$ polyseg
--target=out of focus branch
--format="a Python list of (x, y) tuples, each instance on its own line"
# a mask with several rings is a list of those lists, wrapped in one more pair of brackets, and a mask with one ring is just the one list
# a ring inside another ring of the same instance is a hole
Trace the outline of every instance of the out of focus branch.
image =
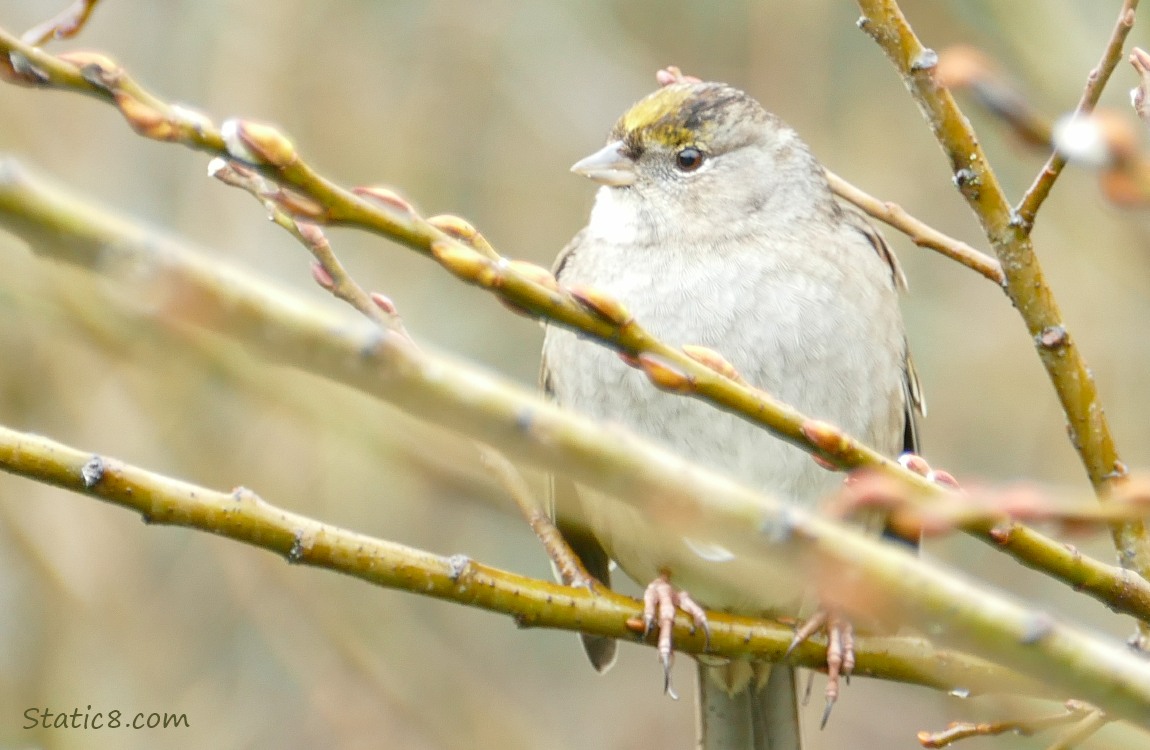
[(75, 0), (70, 6), (51, 18), (37, 25), (21, 36), (24, 41), (34, 46), (40, 46), (50, 41), (73, 38), (81, 31), (89, 19), (99, 0)]
[[(966, 117), (960, 111), (949, 91), (939, 86), (931, 73), (938, 55), (921, 44), (894, 0), (857, 0), (863, 13), (862, 28), (873, 37), (895, 66), (949, 160), (956, 184), (978, 217), (1006, 274), (1005, 290), (1022, 317), (1066, 414), (1071, 441), (1081, 458), (1093, 487), (1101, 499), (1107, 498), (1116, 485), (1124, 481), (1127, 471), (1120, 459), (1092, 375), (1064, 323), (1053, 293), (1047, 284), (1029, 235), (1028, 221), (1022, 221), (1010, 205)], [(1145, 579), (1150, 576), (1150, 537), (1142, 520), (1116, 524), (1112, 531), (1121, 563)], [(1083, 96), (1083, 106), (1091, 108), (1111, 67), (1104, 65)], [(1132, 2), (1127, 1), (1119, 25), (1125, 25)]]
[[(167, 104), (148, 93), (107, 58), (89, 53), (55, 58), (0, 31), (0, 48), (21, 59), (22, 81), (27, 84), (87, 93), (115, 104), (135, 130), (146, 137), (176, 142), (223, 157), (247, 162), (247, 166), (288, 189), (279, 205), (296, 217), (322, 223), (350, 225), (388, 237), (432, 258), (463, 280), (491, 291), (512, 308), (576, 330), (622, 352), (628, 362), (640, 368), (657, 387), (706, 400), (747, 419), (838, 467), (875, 467), (906, 482), (916, 493), (933, 494), (937, 487), (826, 423), (812, 420), (754, 388), (723, 367), (721, 356), (681, 350), (654, 339), (616, 302), (588, 289), (576, 294), (559, 288), (545, 269), (500, 258), (491, 248), (476, 248), (459, 241), (436, 224), (419, 217), (405, 201), (377, 197), (395, 195), (384, 189), (345, 190), (312, 171), (286, 138), (270, 127), (232, 120), (217, 128), (206, 116)], [(1113, 604), (1123, 600), (1127, 589), (1096, 560), (1086, 565), (1055, 541), (1016, 524), (1007, 537), (989, 528), (974, 529), (975, 533), (1024, 562)]]
[[(408, 339), (357, 319), (337, 319), (160, 238), (63, 197), (10, 189), (14, 181), (10, 165), (0, 172), (0, 208), (6, 224), (31, 239), (39, 250), (112, 276), (127, 275), (148, 303), (146, 313), (162, 321), (203, 326), (236, 337), (273, 360), (316, 372), (383, 398), (428, 421), (453, 428), (535, 464), (569, 473), (579, 482), (637, 504), (654, 523), (665, 524), (671, 540), (704, 526), (740, 557), (740, 567), (715, 566), (720, 585), (735, 588), (755, 585), (796, 565), (815, 578), (825, 599), (850, 611), (889, 611), (947, 641), (952, 639), (993, 661), (1020, 669), (1065, 695), (1077, 695), (1144, 725), (1150, 725), (1150, 666), (1129, 658), (1124, 648), (1087, 636), (951, 576), (902, 550), (753, 492), (626, 433), (604, 427), (558, 409), (487, 374), (410, 347)], [(21, 472), (73, 488), (87, 481), (89, 490), (117, 488), (106, 461), (83, 470), (93, 456), (73, 451), (57, 468), (34, 468), (63, 448), (51, 444), (23, 459)], [(311, 555), (325, 548), (327, 532), (260, 505), (253, 518), (283, 521), (285, 527), (266, 537), (281, 554)], [(122, 497), (153, 520), (201, 517), (158, 504), (158, 496), (141, 488)], [(243, 502), (225, 494), (200, 511), (226, 532)], [(374, 575), (383, 575), (371, 558), (357, 558), (361, 536), (353, 547), (332, 547), (332, 558), (362, 561)], [(608, 635), (618, 633), (620, 610), (612, 610), (609, 629), (590, 631)], [(783, 530), (784, 537), (766, 545), (761, 529)], [(702, 648), (702, 636), (682, 636), (686, 649)], [(28, 449), (24, 436), (14, 435), (17, 455)], [(818, 647), (811, 643), (807, 663), (818, 662)], [(242, 532), (262, 539), (263, 529), (247, 527)], [(434, 566), (450, 579), (451, 570), (440, 561)], [(471, 586), (469, 596), (480, 597), (482, 586)]]
[(777, 436), (841, 468), (869, 466), (900, 477), (919, 492), (932, 493), (936, 489), (895, 462), (831, 426), (809, 418), (783, 403), (680, 349), (654, 338), (617, 302), (589, 289), (578, 293), (558, 288), (550, 272), (530, 264), (511, 261), (465, 244), (402, 202), (377, 200), (371, 187), (350, 191), (330, 181), (307, 166), (288, 139), (269, 126), (232, 119), (217, 127), (204, 115), (166, 103), (144, 90), (126, 72), (104, 57), (90, 53), (54, 56), (29, 46), (0, 29), (0, 51), (22, 61), (12, 73), (23, 84), (87, 93), (114, 104), (137, 133), (157, 140), (175, 142), (237, 162), (289, 189), (278, 205), (295, 218), (316, 223), (354, 227), (390, 238), (432, 259), (465, 282), (491, 291), (516, 310), (583, 333), (627, 355), (625, 361), (642, 370), (656, 387), (708, 401), (769, 430)]
[[(84, 76), (72, 77), (73, 65), (22, 44), (0, 31), (0, 49), (7, 45), (28, 56), (46, 83), (71, 90), (83, 90), (88, 78), (116, 82), (112, 99), (140, 132), (231, 157), (224, 145), (225, 129), (232, 148), (254, 162), (247, 167), (291, 188), (273, 197), (279, 207), (305, 219), (352, 225), (393, 238), (430, 256), (463, 280), (490, 290), (510, 306), (570, 327), (621, 351), (659, 387), (705, 399), (769, 429), (777, 435), (839, 466), (872, 466), (907, 483), (911, 496), (937, 494), (940, 488), (825, 423), (811, 419), (743, 382), (717, 354), (697, 348), (677, 349), (653, 338), (617, 303), (592, 290), (570, 291), (559, 289), (550, 273), (533, 265), (502, 259), (486, 244), (455, 239), (478, 234), (461, 220), (424, 220), (392, 192), (375, 187), (346, 191), (312, 172), (282, 135), (268, 127), (233, 121), (227, 128), (216, 129), (202, 114), (191, 118), (185, 109), (174, 110), (142, 90), (106, 59), (85, 55)], [(92, 243), (115, 247), (127, 255), (142, 255), (145, 264), (170, 263), (184, 252), (172, 243), (159, 243), (167, 252), (154, 257), (151, 244), (133, 241), (141, 231), (29, 179), (13, 164), (0, 167), (0, 204), (6, 205), (11, 227), (39, 236), (45, 226), (64, 226), (75, 240), (67, 246), (37, 248), (73, 263), (109, 273), (104, 253), (91, 253)], [(1015, 523), (1005, 529), (983, 525), (968, 530), (1024, 563), (1124, 611), (1150, 619), (1150, 584), (1144, 583), (1131, 592), (1131, 583), (1116, 568), (1071, 552), (1059, 542)], [(288, 355), (303, 367), (348, 382), (348, 373), (330, 365), (322, 343), (308, 342), (303, 360), (294, 352)], [(181, 283), (198, 289), (214, 299), (219, 283), (199, 258), (191, 258)], [(265, 345), (264, 321), (249, 333), (246, 320), (228, 334), (254, 337), (259, 345)], [(236, 302), (215, 300), (218, 309), (230, 309)], [(155, 115), (142, 118), (137, 103)], [(324, 332), (316, 331), (309, 338), (321, 340)], [(367, 376), (357, 372), (351, 382)]]
[(1051, 122), (1033, 107), (1013, 82), (1008, 80), (988, 56), (980, 50), (968, 45), (954, 45), (941, 51), (934, 73), (936, 83), (953, 91), (969, 91), (980, 105), (1010, 126), (1012, 132), (1026, 145), (1047, 150), (1052, 149)]
[[(965, 46), (956, 46), (940, 52), (935, 81), (953, 91), (969, 91), (978, 103), (1009, 126), (1011, 131), (1023, 144), (1046, 151), (1053, 149), (1063, 160), (1097, 171), (1102, 196), (1116, 205), (1127, 207), (1145, 207), (1150, 205), (1150, 159), (1128, 118), (1113, 110), (1098, 109), (1088, 113), (1071, 112), (1053, 122), (1035, 109), (1020, 92), (981, 51)], [(1135, 49), (1130, 58), (1137, 68), (1139, 50)], [(1141, 100), (1135, 98), (1135, 110)]]
[[(1115, 26), (1098, 65), (1090, 72), (1084, 89), (1075, 111), (1075, 116), (1083, 116), (1093, 111), (1110, 76), (1122, 58), (1123, 45), (1134, 23), (1138, 0), (1123, 0)], [(1017, 217), (1024, 231), (1028, 234), (1038, 211), (1067, 162), (1066, 156), (1055, 149), (1016, 209)]]
[[(606, 590), (594, 593), (584, 587), (569, 587), (492, 568), (460, 555), (445, 557), (345, 530), (271, 505), (246, 488), (225, 493), (197, 486), (43, 438), (0, 427), (0, 470), (91, 496), (140, 513), (146, 523), (197, 529), (268, 550), (296, 563), (340, 572), (377, 585), (464, 604), (513, 617), (519, 626), (565, 629), (624, 639), (636, 638), (627, 621), (642, 611), (642, 602)], [(874, 637), (858, 639), (856, 674), (922, 685), (945, 691), (961, 690), (973, 693), (1010, 693), (1049, 696), (1051, 691), (1012, 672), (965, 654), (936, 650), (920, 638)], [(710, 639), (696, 632), (685, 614), (676, 621), (676, 649), (735, 658), (749, 654), (779, 661), (792, 639), (792, 630), (772, 622), (709, 612)], [(795, 663), (819, 669), (825, 656), (818, 644), (808, 643), (794, 653)]]
[[(345, 530), (270, 505), (248, 489), (239, 488), (227, 493), (196, 486), (44, 438), (0, 427), (0, 470), (88, 495), (140, 513), (146, 523), (197, 529), (256, 546), (284, 557), (289, 563), (310, 565), (347, 574), (374, 584), (459, 603), (514, 617), (519, 626), (566, 629), (631, 640), (636, 635), (624, 624), (642, 610), (642, 602), (606, 590), (594, 594), (584, 587), (568, 587), (495, 569), (459, 555), (448, 558)], [(857, 674), (918, 684), (942, 690), (970, 690), (973, 694), (1010, 692), (1046, 696), (1047, 690), (1004, 669), (961, 653), (937, 651), (919, 638), (876, 637), (859, 641)], [(750, 654), (778, 661), (791, 642), (792, 630), (774, 623), (712, 612), (709, 645), (684, 616), (677, 623), (676, 648), (692, 653), (706, 653), (734, 658)], [(796, 653), (796, 663), (815, 668), (822, 666), (820, 648), (810, 644)]]

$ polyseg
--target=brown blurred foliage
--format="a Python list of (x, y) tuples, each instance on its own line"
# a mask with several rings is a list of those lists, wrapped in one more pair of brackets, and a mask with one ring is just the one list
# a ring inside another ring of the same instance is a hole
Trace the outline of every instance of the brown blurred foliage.
[[(956, 237), (986, 247), (918, 113), (882, 54), (854, 26), (857, 8), (845, 2), (500, 2), (496, 0), (279, 2), (106, 0), (79, 39), (52, 48), (104, 50), (159, 95), (222, 117), (236, 114), (281, 124), (312, 164), (345, 184), (392, 184), (428, 215), (449, 211), (469, 218), (502, 253), (546, 265), (585, 219), (594, 191), (566, 168), (599, 145), (615, 117), (654, 86), (653, 71), (667, 64), (744, 87), (797, 128), (831, 169)], [(653, 650), (625, 647), (621, 664), (604, 678), (591, 673), (570, 634), (516, 631), (508, 620), (287, 565), (265, 553), (186, 530), (146, 529), (129, 513), (20, 479), (0, 475), (0, 747), (280, 747), (535, 748), (690, 746), (691, 704), (664, 699)], [(374, 535), (546, 577), (547, 559), (524, 524), (511, 513), (467, 444), (338, 386), (260, 363), (232, 344), (188, 331), (162, 330), (140, 320), (131, 290), (37, 260), (15, 240), (0, 234), (0, 422), (214, 487), (250, 486), (273, 503)], [(985, 280), (888, 232), (912, 282), (904, 309), (931, 412), (923, 427), (927, 457), (959, 476), (995, 481), (1021, 477), (1088, 490), (1055, 399), (1021, 324), (1003, 295)], [(214, 249), (220, 257), (334, 306), (310, 280), (307, 256), (246, 197), (205, 177), (205, 156), (135, 137), (113, 109), (78, 97), (0, 87), (0, 148), (108, 205)], [(1105, 206), (1090, 175), (1070, 169), (1039, 216), (1034, 238), (1068, 322), (1092, 367), (1125, 459), (1145, 466), (1150, 437), (1149, 249), (1146, 216)], [(902, 6), (923, 39), (936, 48), (962, 42), (986, 49), (1052, 115), (1072, 106), (1111, 29), (1117, 4), (1050, 0), (906, 0)], [(333, 247), (363, 285), (393, 297), (412, 335), (528, 383), (534, 382), (541, 331), (409, 252), (369, 236), (333, 231)], [(810, 748), (912, 746), (914, 730), (1015, 710), (1011, 705), (959, 701), (920, 690), (859, 680), (848, 690), (826, 732), (809, 731)], [(969, 540), (932, 543), (927, 552), (1042, 603), (1043, 607), (1124, 638), (1130, 625)], [(190, 730), (25, 730), (24, 709), (84, 710), (187, 713)], [(1007, 191), (1016, 199), (1042, 163), (973, 107), (970, 112)], [(60, 10), (61, 0), (0, 0), (0, 26), (19, 32)], [(1122, 107), (1133, 76), (1124, 65), (1102, 102)], [(1109, 540), (1101, 536), (1084, 546), (1110, 560)], [(995, 747), (1039, 747), (1034, 741), (999, 739)], [(1145, 45), (1149, 37), (1137, 26), (1130, 41)]]

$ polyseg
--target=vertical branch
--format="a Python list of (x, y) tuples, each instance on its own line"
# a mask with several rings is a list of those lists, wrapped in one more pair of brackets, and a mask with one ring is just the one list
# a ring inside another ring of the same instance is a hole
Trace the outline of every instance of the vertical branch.
[[(859, 25), (876, 41), (896, 67), (951, 164), (954, 182), (977, 216), (1004, 270), (1004, 289), (1024, 321), (1066, 415), (1071, 442), (1079, 454), (1096, 493), (1104, 499), (1127, 472), (1119, 457), (1090, 371), (1062, 320), (1054, 295), (1047, 284), (1026, 228), (1012, 209), (967, 119), (961, 112), (949, 91), (937, 83), (931, 73), (938, 55), (921, 44), (894, 0), (857, 0), (863, 15)], [(1141, 520), (1113, 525), (1112, 532), (1122, 565), (1147, 577), (1150, 572), (1150, 539)], [(1101, 68), (1084, 99), (1091, 106), (1111, 68)], [(1134, 2), (1127, 0), (1123, 19)]]

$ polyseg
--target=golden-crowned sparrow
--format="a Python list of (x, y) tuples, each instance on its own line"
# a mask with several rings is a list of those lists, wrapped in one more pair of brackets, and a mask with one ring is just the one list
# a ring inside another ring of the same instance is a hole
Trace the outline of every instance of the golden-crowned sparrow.
[[(913, 448), (912, 382), (897, 294), (903, 280), (892, 252), (859, 211), (835, 199), (820, 164), (795, 132), (741, 90), (679, 76), (626, 111), (611, 131), (607, 145), (571, 168), (601, 185), (588, 223), (559, 256), (554, 273), (563, 284), (592, 287), (620, 300), (643, 326), (668, 343), (704, 345), (723, 354), (746, 380), (813, 417), (829, 421), (888, 455)], [(808, 508), (840, 486), (841, 478), (819, 466), (809, 455), (742, 419), (701, 402), (658, 391), (611, 352), (557, 327), (548, 327), (543, 350), (543, 386), (559, 404), (604, 421), (619, 422), (703, 464), (728, 473), (768, 493)], [(687, 591), (704, 607), (746, 614), (796, 616), (807, 586), (800, 580), (766, 582), (753, 596), (715, 586), (706, 571), (731, 560), (697, 540), (654, 541), (662, 535), (639, 511), (557, 479), (553, 493), (561, 517), (579, 518), (582, 525), (560, 525), (589, 570), (606, 583), (610, 558), (639, 583), (674, 584), (675, 602), (690, 608)], [(752, 673), (700, 664), (700, 747), (800, 748), (793, 668), (781, 665)], [(604, 670), (614, 658), (614, 642), (587, 637), (584, 642), (595, 666)]]

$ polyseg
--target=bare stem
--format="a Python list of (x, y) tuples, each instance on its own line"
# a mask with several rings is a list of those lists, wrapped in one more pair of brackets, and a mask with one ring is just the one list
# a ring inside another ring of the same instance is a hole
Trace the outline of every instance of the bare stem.
[[(1126, 476), (1127, 470), (1119, 458), (1092, 375), (1064, 323), (1053, 293), (1047, 284), (1026, 228), (1012, 209), (967, 119), (963, 116), (949, 91), (937, 84), (930, 71), (937, 57), (918, 40), (895, 0), (857, 0), (864, 15), (862, 26), (875, 40), (895, 66), (949, 160), (956, 184), (980, 221), (1006, 275), (1005, 290), (1024, 321), (1065, 412), (1071, 441), (1079, 454), (1096, 493), (1104, 500)], [(1122, 565), (1146, 578), (1150, 573), (1150, 538), (1142, 521), (1133, 521), (1114, 525), (1112, 532)], [(1110, 68), (1103, 67), (1083, 98), (1091, 106)]]
[[(159, 237), (71, 201), (54, 205), (26, 191), (0, 190), (0, 215), (38, 250), (117, 278), (147, 279), (148, 314), (166, 321), (202, 326), (236, 338), (267, 358), (323, 375), (386, 400), (416, 416), (493, 445), (518, 459), (567, 474), (589, 487), (635, 504), (674, 541), (704, 525), (717, 541), (740, 556), (740, 567), (715, 566), (716, 583), (728, 588), (757, 587), (777, 576), (812, 575), (826, 601), (849, 611), (884, 611), (931, 632), (932, 638), (957, 641), (974, 652), (1048, 682), (1052, 690), (1083, 697), (1117, 715), (1150, 725), (1150, 666), (1129, 657), (1126, 648), (1088, 636), (951, 575), (903, 550), (753, 491), (620, 430), (613, 430), (559, 409), (490, 374), (412, 347), (406, 338), (358, 320), (332, 316)], [(1050, 540), (1051, 554), (1069, 559), (1079, 572), (1101, 572), (1104, 567)], [(1119, 571), (1110, 571), (1110, 582), (1091, 581), (1114, 590), (1116, 606), (1130, 605), (1121, 595), (1138, 595), (1138, 586), (1124, 587)], [(91, 455), (81, 454), (69, 459), (70, 473), (47, 481), (72, 487)], [(760, 529), (786, 529), (788, 545), (766, 544)], [(152, 508), (149, 492), (132, 492), (133, 502)], [(277, 537), (277, 550), (295, 544), (294, 531), (290, 539)], [(315, 546), (306, 532), (299, 542), (304, 553)], [(16, 203), (27, 209), (17, 220), (11, 209)], [(808, 643), (817, 662), (819, 646)], [(702, 645), (686, 636), (689, 649)], [(0, 178), (0, 189), (13, 181)]]
[(489, 446), (477, 444), (483, 463), (494, 476), (512, 499), (544, 548), (563, 582), (568, 585), (577, 585), (586, 588), (593, 586), (593, 578), (546, 511), (544, 507), (532, 493), (522, 475), (506, 456)]
[(860, 208), (872, 217), (887, 224), (903, 233), (918, 246), (931, 249), (968, 267), (1001, 286), (1005, 280), (1000, 263), (993, 258), (956, 239), (950, 237), (910, 215), (898, 204), (873, 197), (834, 173), (826, 171), (831, 188), (836, 194)]
[(34, 46), (39, 46), (53, 40), (68, 39), (77, 35), (87, 23), (99, 0), (75, 0), (70, 6), (51, 18), (37, 25), (28, 31), (22, 36), (23, 40)]
[[(313, 566), (347, 574), (370, 583), (509, 615), (521, 626), (566, 629), (617, 638), (634, 638), (625, 623), (643, 609), (640, 601), (605, 590), (593, 593), (584, 586), (568, 587), (499, 570), (461, 556), (445, 557), (332, 526), (269, 504), (252, 491), (242, 488), (221, 492), (183, 482), (106, 457), (82, 451), (42, 437), (0, 427), (0, 470), (81, 493), (140, 513), (147, 523), (193, 528), (271, 551), (291, 563)], [(1005, 669), (961, 653), (936, 649), (920, 638), (863, 637), (856, 643), (857, 674), (911, 683), (948, 691), (960, 688), (975, 693), (1010, 693), (1049, 696), (1051, 690)], [(676, 619), (676, 648), (689, 653), (706, 653), (733, 658), (749, 655), (779, 661), (792, 640), (792, 630), (775, 623), (716, 612), (709, 613), (710, 637), (695, 632), (685, 614)], [(825, 657), (817, 644), (807, 644), (792, 655), (796, 664), (817, 668)], [(1150, 672), (1145, 677), (1150, 692)]]
[[(533, 265), (503, 259), (488, 245), (471, 237), (475, 229), (453, 216), (424, 220), (393, 193), (376, 188), (347, 191), (312, 173), (282, 136), (265, 126), (248, 126), (240, 130), (265, 154), (276, 159), (251, 168), (286, 183), (302, 200), (296, 208), (314, 221), (334, 219), (390, 237), (429, 256), (465, 281), (489, 289), (515, 310), (526, 311), (581, 332), (627, 354), (656, 384), (707, 400), (766, 427), (779, 436), (835, 464), (849, 467), (870, 466), (903, 480), (912, 491), (929, 497), (941, 488), (828, 425), (809, 418), (752, 387), (708, 357), (668, 346), (648, 335), (617, 303), (584, 289), (580, 296), (558, 289), (550, 273)], [(153, 257), (150, 247), (132, 245), (142, 231), (36, 181), (11, 163), (0, 165), (0, 210), (6, 211), (14, 230), (40, 236), (45, 230), (66, 232), (73, 242), (38, 246), (66, 261), (108, 272), (89, 252), (93, 243), (113, 244), (123, 252), (142, 254), (141, 263), (168, 263), (185, 254), (167, 242), (152, 240), (169, 251)], [(1022, 562), (1112, 606), (1150, 620), (1150, 583), (1134, 581), (1113, 567), (1066, 549), (1062, 543), (1017, 524), (1002, 528), (983, 525), (968, 530)], [(138, 130), (214, 153), (226, 154), (223, 134), (203, 116), (189, 117), (184, 109), (176, 112), (141, 90), (105, 58), (85, 65), (86, 76), (73, 76), (74, 66), (23, 44), (0, 31), (0, 51), (7, 45), (31, 57), (43, 84), (100, 95), (104, 88), (92, 88), (87, 79), (119, 82), (109, 99), (130, 117), (139, 113), (123, 101), (148, 101), (147, 112), (169, 112)], [(312, 342), (300, 366), (347, 382), (349, 374), (339, 355)], [(194, 260), (181, 283), (200, 286), (213, 299), (219, 283)], [(252, 334), (262, 345), (266, 323), (260, 320)], [(453, 426), (466, 433), (465, 419), (456, 419)], [(229, 309), (242, 303), (204, 303)], [(242, 320), (233, 335), (247, 333)], [(296, 351), (287, 356), (300, 362)], [(335, 368), (326, 359), (335, 357)]]
[[(1088, 75), (1086, 84), (1075, 111), (1078, 116), (1093, 111), (1108, 80), (1121, 59), (1124, 43), (1134, 23), (1138, 0), (1124, 0), (1114, 28), (1099, 63)], [(1028, 234), (1033, 224), (1037, 213), (1067, 163), (1066, 158), (1055, 149), (1016, 208), (1017, 219)]]

